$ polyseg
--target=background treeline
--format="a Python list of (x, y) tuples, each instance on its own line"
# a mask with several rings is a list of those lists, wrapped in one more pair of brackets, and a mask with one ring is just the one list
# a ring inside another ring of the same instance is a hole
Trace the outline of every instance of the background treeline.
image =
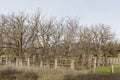
[(26, 14), (22, 12), (17, 14), (18, 13), (14, 13), (7, 15), (0, 15), (0, 55), (7, 55), (8, 57), (12, 56), (13, 57), (17, 57), (18, 61), (18, 64), (22, 64), (23, 59), (27, 57), (31, 57), (35, 56), (40, 60), (45, 59), (46, 61), (46, 63), (49, 58), (66, 57), (71, 58), (80, 57), (78, 58), (87, 57), (111, 57), (118, 56), (118, 55), (120, 48), (120, 43), (116, 40), (115, 35), (112, 31), (111, 33), (111, 29), (109, 25), (101, 24), (97, 24), (89, 26), (85, 25), (80, 25), (79, 20), (75, 18), (70, 18), (58, 20), (55, 18), (48, 18), (42, 15), (40, 11), (37, 11), (36, 13), (32, 15)]

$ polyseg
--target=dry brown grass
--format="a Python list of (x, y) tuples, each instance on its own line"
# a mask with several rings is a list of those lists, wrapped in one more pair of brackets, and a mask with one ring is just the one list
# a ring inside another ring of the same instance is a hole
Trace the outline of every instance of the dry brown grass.
[(21, 66), (23, 67), (18, 66), (20, 67), (10, 66), (3, 66), (5, 67), (1, 68), (0, 73), (0, 79), (2, 76), (2, 80), (5, 80), (3, 79), (8, 80), (120, 80), (120, 73), (108, 74), (100, 74), (90, 73), (86, 73), (89, 72), (85, 70), (83, 71), (74, 71), (76, 70), (72, 71), (74, 70), (60, 69), (60, 68), (56, 70), (54, 69), (41, 69), (38, 67), (29, 67)]
[(3, 80), (37, 80), (39, 76), (38, 74), (32, 71), (28, 70), (24, 68), (20, 68), (12, 66), (4, 66), (4, 67), (0, 69), (0, 80), (2, 79)]
[[(68, 69), (60, 69), (62, 68), (54, 69), (41, 69), (38, 67), (29, 67), (23, 66), (19, 67), (21, 66), (17, 67), (12, 65), (8, 66), (5, 66), (0, 70), (6, 72), (9, 77), (14, 76), (12, 75), (17, 74), (20, 75), (16, 77), (20, 79), (16, 79), (19, 80), (64, 80), (66, 75), (73, 74), (71, 75), (83, 74), (83, 70), (82, 72), (80, 71), (75, 71)], [(84, 71), (84, 74), (86, 74), (86, 71)], [(39, 76), (37, 79), (37, 74)], [(9, 75), (10, 73), (11, 75)]]

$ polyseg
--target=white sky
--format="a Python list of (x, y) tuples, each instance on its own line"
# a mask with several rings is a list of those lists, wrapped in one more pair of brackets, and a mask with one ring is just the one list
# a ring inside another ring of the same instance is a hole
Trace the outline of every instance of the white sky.
[(15, 12), (26, 11), (24, 12), (34, 13), (37, 9), (38, 8), (42, 9), (42, 14), (43, 12), (46, 16), (51, 17), (49, 16), (54, 16), (59, 18), (64, 17), (76, 17), (80, 18), (80, 24), (85, 25), (89, 25), (94, 24), (103, 23), (107, 25), (110, 25), (112, 29), (112, 31), (116, 33), (118, 38), (120, 39), (120, 7), (120, 0), (0, 0), (0, 14), (8, 14), (12, 11)]

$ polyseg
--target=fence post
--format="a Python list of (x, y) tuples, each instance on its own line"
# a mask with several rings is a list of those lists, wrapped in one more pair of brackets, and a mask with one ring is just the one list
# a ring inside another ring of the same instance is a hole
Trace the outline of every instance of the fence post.
[(100, 59), (98, 59), (97, 64), (97, 66), (100, 66)]
[(18, 66), (18, 57), (16, 57), (16, 66)]
[(57, 62), (57, 58), (55, 58), (55, 68), (56, 70), (58, 66)]
[(2, 57), (0, 57), (0, 63), (2, 63)]
[(27, 66), (30, 67), (30, 58), (28, 58), (27, 61)]
[(95, 74), (96, 70), (96, 58), (94, 58), (94, 64), (93, 71)]
[(102, 65), (105, 66), (105, 58), (103, 56), (102, 61)]
[(46, 69), (46, 65), (43, 65), (43, 69), (45, 70)]
[(74, 59), (72, 59), (71, 62), (71, 70), (74, 70)]
[(8, 56), (6, 56), (6, 60), (5, 64), (8, 65)]
[(118, 64), (120, 64), (120, 58), (118, 58)]
[(114, 73), (114, 66), (115, 65), (111, 64), (111, 72)]
[(119, 64), (119, 58), (117, 58), (117, 64)]
[(40, 66), (41, 70), (43, 67), (43, 61), (41, 59)]

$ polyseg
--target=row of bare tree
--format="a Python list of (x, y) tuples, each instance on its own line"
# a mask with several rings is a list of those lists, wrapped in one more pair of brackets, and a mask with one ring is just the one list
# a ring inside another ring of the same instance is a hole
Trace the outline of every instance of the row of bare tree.
[(89, 26), (84, 26), (79, 24), (79, 20), (70, 18), (64, 19), (58, 21), (57, 19), (53, 18), (51, 18), (49, 19), (41, 15), (42, 14), (38, 11), (33, 15), (29, 15), (22, 12), (18, 14), (13, 13), (8, 15), (0, 15), (0, 54), (3, 55), (13, 56), (18, 58), (18, 64), (20, 65), (22, 64), (22, 60), (26, 57), (32, 57), (35, 55), (37, 56), (39, 60), (44, 59), (46, 59), (46, 63), (48, 61), (47, 59), (51, 57), (54, 58), (60, 57), (59, 56), (72, 58), (77, 57), (81, 58), (82, 57), (88, 57), (95, 56), (97, 57), (102, 56), (106, 57), (111, 56), (115, 56), (118, 52), (120, 47), (118, 42), (115, 40), (114, 33), (111, 32), (110, 26), (104, 25), (105, 24), (100, 24)]

